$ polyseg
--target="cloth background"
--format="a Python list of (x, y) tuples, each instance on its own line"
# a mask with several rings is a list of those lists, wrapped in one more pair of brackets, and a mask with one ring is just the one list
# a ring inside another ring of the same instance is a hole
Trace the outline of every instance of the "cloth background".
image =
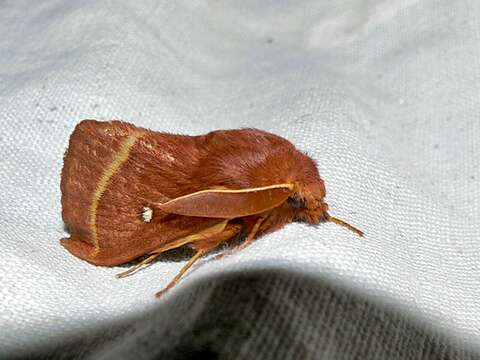
[[(37, 356), (109, 358), (182, 358), (197, 354), (226, 358), (352, 358), (477, 358), (473, 345), (480, 340), (480, 125), (480, 4), (477, 0), (319, 1), (226, 1), (81, 1), (0, 1), (0, 254), (0, 358)], [(332, 223), (314, 227), (296, 223), (262, 238), (244, 250), (219, 261), (203, 258), (176, 288), (159, 301), (153, 297), (181, 267), (185, 259), (164, 259), (131, 277), (119, 281), (113, 275), (124, 269), (95, 267), (70, 255), (57, 241), (67, 235), (61, 217), (59, 182), (63, 154), (75, 124), (83, 118), (121, 119), (159, 131), (198, 134), (221, 128), (257, 127), (286, 137), (317, 160), (332, 213), (367, 232), (364, 239)]]

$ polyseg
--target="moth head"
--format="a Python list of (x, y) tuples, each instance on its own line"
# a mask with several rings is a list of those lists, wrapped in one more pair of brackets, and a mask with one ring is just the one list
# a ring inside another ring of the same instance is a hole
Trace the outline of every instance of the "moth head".
[(298, 162), (301, 168), (296, 174), (300, 174), (294, 182), (293, 194), (286, 201), (294, 215), (294, 219), (312, 224), (317, 224), (323, 221), (330, 221), (347, 228), (361, 236), (365, 236), (362, 231), (342, 220), (328, 214), (328, 205), (324, 200), (326, 193), (324, 182), (320, 177), (315, 162), (303, 153)]
[(326, 193), (324, 184), (322, 180), (318, 179), (317, 181), (305, 184), (298, 184), (295, 188), (295, 192), (287, 200), (287, 204), (295, 210), (295, 220), (304, 221), (311, 224), (316, 224), (327, 219), (328, 215), (327, 211), (329, 206), (324, 202), (325, 194)]

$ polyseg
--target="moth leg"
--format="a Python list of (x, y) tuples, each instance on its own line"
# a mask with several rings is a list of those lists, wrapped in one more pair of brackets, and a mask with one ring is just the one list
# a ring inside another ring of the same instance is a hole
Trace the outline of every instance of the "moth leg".
[(166, 287), (155, 294), (157, 298), (161, 297), (164, 293), (170, 289), (178, 283), (184, 273), (206, 252), (204, 249), (197, 251), (195, 254), (188, 262), (177, 274), (167, 285)]
[(197, 251), (202, 249), (207, 251), (207, 252), (213, 249), (218, 246), (222, 243), (232, 238), (238, 234), (242, 230), (243, 226), (239, 224), (228, 224), (225, 228), (221, 233), (213, 234), (208, 236), (204, 236), (193, 242), (188, 245)]
[(192, 243), (192, 247), (198, 250), (192, 258), (188, 262), (167, 285), (164, 289), (156, 293), (157, 298), (161, 297), (164, 293), (170, 289), (178, 283), (183, 275), (199, 258), (210, 250), (216, 247), (220, 244), (231, 238), (240, 232), (242, 227), (237, 224), (229, 224), (223, 232), (211, 235), (204, 235), (202, 239), (196, 240), (198, 241)]
[(262, 223), (266, 218), (268, 215), (267, 216), (263, 216), (258, 219), (250, 231), (247, 237), (243, 243), (237, 246), (232, 250), (223, 252), (223, 253), (217, 255), (214, 259), (217, 260), (229, 255), (233, 254), (233, 253), (243, 249), (249, 245), (250, 245), (253, 240), (255, 237)]
[(123, 272), (116, 275), (117, 278), (122, 278), (133, 274), (139, 271), (141, 268), (150, 263), (162, 254), (162, 253), (172, 249), (177, 248), (185, 244), (184, 239), (186, 238), (182, 238), (172, 243), (168, 244), (156, 249), (150, 253), (150, 255), (138, 264), (135, 265), (126, 271)]
[(205, 239), (216, 235), (221, 234), (227, 230), (227, 229), (233, 227), (229, 223), (227, 227), (228, 219), (221, 222), (201, 231), (182, 238), (177, 239), (158, 248), (150, 252), (148, 255), (150, 255), (138, 264), (123, 272), (116, 275), (117, 278), (122, 278), (130, 275), (140, 270), (141, 268), (150, 263), (154, 260), (164, 252), (177, 248), (187, 244)]
[(121, 278), (126, 277), (135, 273), (141, 269), (141, 268), (150, 263), (159, 256), (162, 254), (160, 253), (156, 253), (149, 256), (143, 260), (139, 263), (133, 266), (127, 270), (123, 272), (116, 274), (116, 278)]
[(172, 243), (168, 244), (156, 249), (150, 253), (150, 255), (138, 264), (135, 265), (126, 271), (123, 272), (116, 275), (117, 278), (122, 278), (133, 274), (139, 271), (141, 268), (150, 263), (158, 257), (163, 253), (170, 250), (180, 247), (188, 243), (188, 237), (182, 238)]

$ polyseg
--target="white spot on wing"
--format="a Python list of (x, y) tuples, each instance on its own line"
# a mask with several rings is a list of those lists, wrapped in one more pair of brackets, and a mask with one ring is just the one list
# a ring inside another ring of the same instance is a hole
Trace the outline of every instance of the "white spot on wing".
[(142, 218), (144, 222), (149, 223), (152, 219), (153, 215), (153, 211), (151, 208), (147, 207), (143, 207), (142, 212)]
[(175, 159), (171, 154), (167, 153), (163, 153), (162, 155), (161, 153), (161, 157), (165, 160), (171, 162), (175, 161)]

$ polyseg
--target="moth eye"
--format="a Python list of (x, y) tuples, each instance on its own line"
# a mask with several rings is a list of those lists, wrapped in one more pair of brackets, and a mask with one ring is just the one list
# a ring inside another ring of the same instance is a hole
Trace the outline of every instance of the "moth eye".
[(148, 207), (143, 207), (142, 210), (142, 214), (141, 212), (142, 219), (145, 223), (149, 223), (152, 219), (153, 215), (153, 209), (152, 209)]
[(287, 199), (287, 203), (291, 205), (292, 207), (297, 208), (303, 208), (305, 204), (304, 205), (304, 200), (297, 194), (296, 193)]

